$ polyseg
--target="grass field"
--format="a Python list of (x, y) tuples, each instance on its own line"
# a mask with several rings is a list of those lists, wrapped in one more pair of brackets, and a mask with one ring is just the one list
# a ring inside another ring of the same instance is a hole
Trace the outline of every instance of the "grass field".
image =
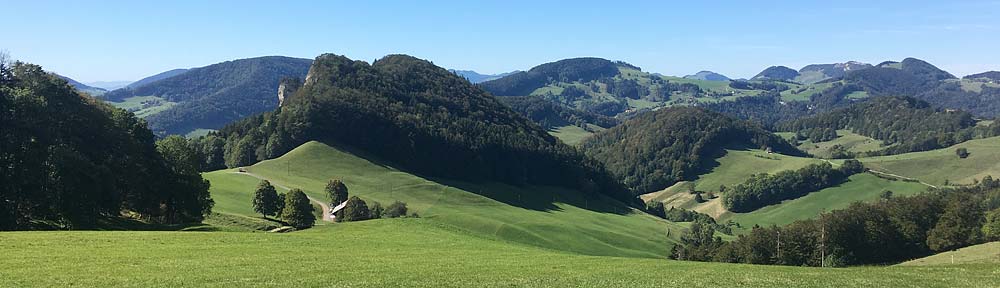
[[(569, 145), (574, 146), (580, 143), (585, 138), (595, 133), (583, 129), (575, 125), (568, 125), (555, 128), (549, 130), (549, 133)], [(606, 129), (595, 125), (587, 124), (591, 131), (601, 131)]]
[[(801, 150), (821, 158), (830, 158), (832, 155), (830, 149), (835, 145), (840, 145), (845, 148), (850, 152), (861, 153), (871, 151), (877, 151), (883, 149), (883, 142), (869, 137), (853, 133), (849, 130), (836, 130), (838, 138), (830, 141), (814, 143), (807, 141), (802, 142), (798, 147)], [(789, 133), (781, 133), (781, 136), (789, 139)], [(790, 133), (793, 137), (795, 133)]]
[[(301, 188), (309, 195), (319, 199), (326, 199), (322, 192), (327, 181), (332, 178), (343, 179), (352, 194), (369, 201), (378, 201), (386, 205), (396, 200), (406, 202), (411, 209), (430, 221), (449, 225), (486, 238), (528, 244), (546, 248), (592, 255), (630, 256), (635, 257), (663, 257), (676, 241), (685, 225), (664, 221), (653, 216), (629, 209), (617, 202), (603, 197), (584, 197), (574, 191), (551, 187), (517, 187), (495, 183), (475, 184), (427, 179), (395, 169), (380, 162), (317, 142), (310, 142), (277, 159), (262, 162), (248, 168), (250, 172), (272, 179), (272, 183), (293, 188)], [(249, 214), (250, 196), (258, 180), (248, 176), (221, 170), (204, 174), (213, 183), (212, 192), (216, 202), (217, 212), (241, 215)]]
[(428, 219), (390, 219), (332, 225), (286, 234), (226, 232), (30, 232), (0, 233), (0, 265), (0, 287), (190, 287), (194, 286), (223, 287), (663, 287), (998, 287), (1000, 268), (995, 265), (970, 265), (927, 267), (865, 267), (834, 269), (685, 262), (654, 259), (584, 256), (484, 238)]
[(719, 219), (723, 221), (732, 220), (747, 228), (755, 225), (783, 225), (799, 220), (812, 218), (824, 212), (845, 208), (854, 202), (877, 200), (882, 191), (891, 190), (894, 196), (912, 195), (926, 191), (928, 187), (914, 182), (894, 181), (883, 179), (867, 173), (852, 175), (849, 181), (837, 186), (820, 190), (799, 198), (785, 201), (779, 204), (769, 206), (747, 213), (726, 213)]
[(136, 96), (134, 97), (125, 98), (123, 102), (107, 102), (116, 107), (124, 109), (134, 113), (137, 117), (144, 118), (163, 111), (177, 104), (177, 103), (168, 101), (165, 99), (155, 96)]
[(962, 264), (993, 264), (1000, 268), (1000, 242), (991, 242), (967, 247), (952, 251), (941, 253), (926, 257), (905, 262), (897, 265), (904, 266), (920, 266), (939, 265)]
[[(972, 140), (950, 147), (935, 150), (895, 155), (863, 158), (859, 159), (868, 167), (876, 170), (917, 179), (935, 185), (944, 185), (946, 180), (953, 184), (969, 184), (975, 179), (980, 179), (987, 175), (997, 178), (1000, 174), (1000, 136), (991, 138)], [(968, 158), (962, 159), (956, 156), (955, 150), (960, 147), (967, 148), (970, 154)]]

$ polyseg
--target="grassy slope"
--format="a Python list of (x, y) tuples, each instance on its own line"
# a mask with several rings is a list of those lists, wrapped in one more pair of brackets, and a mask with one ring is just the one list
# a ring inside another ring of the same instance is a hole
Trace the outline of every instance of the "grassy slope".
[[(326, 199), (322, 192), (327, 181), (332, 178), (342, 178), (352, 193), (368, 201), (378, 201), (386, 205), (396, 200), (406, 202), (411, 209), (433, 222), (449, 224), (483, 237), (585, 254), (646, 257), (663, 257), (681, 233), (671, 233), (672, 240), (664, 235), (667, 230), (680, 231), (684, 225), (664, 221), (649, 215), (630, 210), (614, 201), (602, 197), (584, 198), (574, 191), (550, 187), (517, 187), (493, 183), (479, 185), (456, 182), (438, 182), (397, 170), (393, 168), (317, 142), (310, 142), (277, 159), (265, 161), (248, 168), (250, 172), (272, 179), (274, 183), (294, 188), (300, 188), (315, 198)], [(222, 211), (237, 211), (229, 205), (250, 205), (249, 195), (258, 181), (248, 176), (218, 171), (205, 174), (213, 183), (213, 195)], [(241, 196), (226, 195), (229, 190), (247, 193)], [(238, 208), (245, 213), (247, 208)]]
[[(550, 130), (549, 133), (569, 145), (574, 146), (580, 143), (585, 138), (595, 133), (591, 132), (574, 125), (565, 125), (567, 126), (558, 127)], [(595, 125), (589, 124), (587, 126), (593, 130), (591, 131), (601, 131), (606, 129)]]
[[(166, 100), (162, 98), (154, 96), (136, 96), (124, 99), (122, 102), (107, 102), (114, 106), (131, 111), (138, 117), (143, 118), (164, 111), (178, 103), (166, 101)], [(157, 105), (152, 105), (148, 107), (144, 107), (143, 102), (150, 101), (158, 101), (159, 101)]]
[(922, 266), (933, 265), (954, 264), (971, 264), (985, 264), (989, 263), (1000, 264), (1000, 242), (991, 242), (988, 243), (962, 248), (958, 250), (941, 253), (934, 255), (901, 263), (900, 266)]
[(854, 202), (877, 200), (882, 191), (888, 190), (893, 192), (894, 196), (911, 195), (925, 191), (928, 187), (918, 183), (886, 180), (867, 173), (852, 175), (847, 182), (837, 186), (820, 190), (799, 198), (785, 201), (779, 204), (769, 206), (747, 213), (727, 213), (720, 218), (724, 221), (731, 220), (740, 223), (742, 227), (751, 227), (755, 224), (763, 225), (782, 225), (790, 223), (796, 220), (812, 218), (824, 211), (830, 211), (845, 208)]
[[(950, 147), (936, 150), (901, 154), (897, 155), (873, 157), (859, 159), (868, 167), (877, 170), (913, 178), (935, 185), (943, 185), (946, 179), (953, 184), (966, 184), (971, 183), (973, 179), (980, 179), (988, 174), (996, 178), (1000, 175), (1000, 136), (990, 138), (973, 140)], [(969, 157), (965, 159), (958, 158), (954, 151), (960, 147), (967, 148), (970, 153)]]
[(973, 265), (934, 267), (866, 267), (835, 269), (742, 265), (577, 255), (481, 238), (437, 223), (429, 219), (391, 219), (331, 225), (289, 234), (218, 232), (24, 232), (3, 233), (0, 249), (0, 286), (5, 287), (185, 287), (200, 286), (223, 287), (294, 287), (313, 286), (364, 287), (652, 287), (661, 286), (694, 287), (997, 287), (1000, 283), (996, 265)]
[[(786, 170), (795, 170), (810, 164), (821, 163), (823, 160), (766, 153), (760, 150), (728, 150), (727, 155), (717, 160), (721, 164), (709, 173), (702, 175), (695, 182), (681, 182), (663, 190), (641, 196), (643, 200), (664, 202), (667, 207), (675, 207), (695, 210), (712, 216), (723, 221), (732, 219), (745, 227), (751, 227), (755, 224), (767, 225), (772, 224), (786, 224), (798, 220), (812, 218), (821, 212), (843, 208), (856, 201), (869, 201), (877, 198), (882, 191), (887, 190), (893, 191), (895, 196), (910, 195), (925, 191), (927, 187), (918, 183), (886, 180), (867, 174), (855, 175), (843, 184), (811, 193), (803, 197), (767, 207), (748, 213), (732, 214), (723, 207), (719, 190), (720, 185), (731, 187), (741, 183), (755, 173), (774, 173)], [(690, 185), (695, 185), (696, 190), (716, 193), (719, 197), (700, 204), (694, 201), (694, 196), (687, 192)]]
[[(825, 158), (831, 157), (831, 153), (830, 148), (836, 145), (840, 145), (844, 147), (849, 151), (859, 153), (879, 150), (883, 148), (883, 142), (875, 139), (854, 133), (849, 130), (837, 130), (838, 138), (830, 141), (814, 143), (808, 140), (801, 143), (798, 148), (818, 157)], [(786, 133), (782, 133), (781, 136), (788, 138)]]

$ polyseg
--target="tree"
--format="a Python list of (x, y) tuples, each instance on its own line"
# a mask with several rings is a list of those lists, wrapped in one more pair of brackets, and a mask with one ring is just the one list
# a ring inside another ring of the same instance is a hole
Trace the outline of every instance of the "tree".
[(384, 210), (383, 206), (379, 202), (375, 201), (372, 201), (371, 205), (369, 207), (371, 218), (374, 219), (382, 218), (382, 217)]
[(879, 198), (884, 200), (888, 200), (892, 198), (893, 194), (894, 193), (890, 190), (885, 190), (880, 193)]
[(344, 208), (340, 212), (336, 219), (341, 222), (360, 221), (371, 219), (371, 214), (370, 210), (366, 204), (363, 200), (356, 196), (352, 196), (348, 199)]
[(174, 221), (186, 221), (199, 222), (203, 220), (205, 216), (209, 215), (214, 204), (209, 191), (210, 185), (209, 181), (202, 178), (199, 172), (202, 160), (198, 149), (191, 146), (187, 140), (182, 137), (174, 135), (156, 142), (156, 149), (165, 161), (168, 167), (174, 173), (164, 176), (171, 178), (170, 184), (166, 185), (172, 192), (173, 206), (167, 206), (168, 211), (166, 216)]
[(290, 225), (298, 229), (305, 229), (313, 226), (316, 220), (313, 214), (314, 209), (309, 200), (302, 190), (298, 189), (293, 189), (287, 193), (286, 192), (284, 207), (282, 210), (281, 218)]
[(962, 147), (964, 148), (958, 148), (955, 150), (956, 154), (958, 157), (963, 159), (968, 157), (970, 154), (967, 149), (967, 148)]
[(844, 162), (839, 169), (848, 175), (852, 175), (858, 173), (864, 172), (866, 169), (860, 161), (855, 159), (844, 160)]
[(254, 194), (253, 203), (254, 211), (263, 215), (265, 218), (269, 216), (275, 216), (280, 210), (280, 206), (285, 204), (281, 202), (280, 203), (278, 194), (275, 188), (266, 180), (262, 180), (257, 187)]
[(982, 230), (982, 215), (981, 206), (973, 201), (963, 194), (959, 194), (950, 201), (945, 211), (933, 229), (928, 232), (927, 241), (928, 248), (938, 252), (951, 250), (972, 244), (979, 240)]
[(334, 179), (330, 180), (326, 186), (325, 190), (328, 196), (331, 200), (331, 204), (334, 206), (338, 205), (347, 200), (349, 196), (347, 187), (340, 179)]
[(408, 209), (406, 203), (398, 201), (396, 201), (391, 204), (387, 206), (384, 212), (384, 217), (389, 218), (394, 218), (406, 216), (408, 212)]
[(646, 203), (646, 210), (649, 214), (663, 218), (665, 217), (665, 211), (663, 203), (658, 201), (651, 201)]
[(996, 240), (1000, 240), (1000, 208), (989, 211), (986, 215), (985, 223), (981, 229), (983, 234), (986, 239), (991, 241)]

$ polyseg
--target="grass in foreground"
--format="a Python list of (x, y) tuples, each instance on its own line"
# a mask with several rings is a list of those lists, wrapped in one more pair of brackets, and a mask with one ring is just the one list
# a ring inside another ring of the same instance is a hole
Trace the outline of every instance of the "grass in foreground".
[(1000, 268), (1000, 242), (991, 242), (978, 245), (966, 247), (955, 251), (946, 252), (922, 258), (909, 261), (899, 264), (902, 266), (917, 266), (938, 265), (961, 264), (993, 264)]
[[(397, 200), (406, 202), (411, 209), (428, 220), (453, 226), (486, 238), (535, 245), (540, 247), (591, 255), (646, 257), (663, 258), (679, 237), (685, 225), (669, 222), (628, 208), (614, 200), (596, 196), (585, 197), (578, 192), (561, 188), (528, 186), (518, 187), (496, 183), (470, 183), (439, 181), (418, 176), (398, 170), (375, 160), (317, 142), (309, 142), (277, 159), (265, 161), (247, 168), (250, 172), (269, 178), (276, 187), (299, 188), (316, 199), (327, 199), (323, 191), (328, 179), (340, 178), (347, 184), (351, 195), (356, 195), (367, 201), (379, 201), (385, 206)], [(235, 174), (229, 169), (204, 174), (213, 183), (212, 190), (217, 212), (255, 217), (250, 207), (251, 194), (259, 180), (246, 175)]]
[(73, 286), (96, 287), (330, 287), (698, 287), (997, 287), (1000, 282), (998, 265), (970, 265), (923, 267), (865, 267), (840, 269), (742, 265), (577, 255), (481, 238), (428, 219), (392, 219), (332, 225), (286, 234), (226, 232), (84, 232), (80, 231), (0, 233), (0, 266), (0, 287), (58, 287)]

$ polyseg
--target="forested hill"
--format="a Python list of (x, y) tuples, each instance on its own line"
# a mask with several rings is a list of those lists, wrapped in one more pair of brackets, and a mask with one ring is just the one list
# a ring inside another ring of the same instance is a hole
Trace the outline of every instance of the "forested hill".
[(618, 65), (614, 62), (599, 58), (572, 58), (539, 65), (527, 71), (518, 72), (499, 79), (483, 82), (482, 87), (494, 95), (499, 96), (524, 96), (529, 95), (535, 90), (553, 82), (571, 82), (575, 81), (584, 82), (606, 77), (611, 77), (619, 74)]
[(772, 66), (767, 68), (753, 77), (752, 80), (773, 80), (790, 81), (794, 79), (799, 76), (799, 72), (793, 69), (783, 66)]
[(156, 96), (167, 102), (177, 103), (162, 111), (146, 117), (151, 129), (158, 134), (182, 134), (198, 128), (215, 129), (247, 116), (274, 109), (278, 105), (277, 93), (279, 82), (282, 78), (303, 78), (308, 70), (312, 60), (275, 56), (229, 61), (204, 67), (191, 69), (181, 74), (134, 88), (119, 89), (105, 94), (102, 98), (111, 101), (121, 101), (134, 96)]
[(0, 168), (0, 230), (71, 228), (93, 228), (101, 218), (116, 217), (126, 214), (142, 219), (161, 223), (198, 222), (211, 210), (212, 203), (208, 193), (208, 183), (201, 178), (186, 146), (184, 141), (165, 142), (155, 145), (153, 135), (141, 120), (124, 110), (114, 108), (89, 96), (79, 94), (65, 81), (45, 72), (38, 65), (0, 63)]
[(65, 76), (56, 74), (60, 78), (68, 82), (72, 86), (76, 89), (81, 92), (87, 93), (93, 96), (100, 96), (108, 92), (108, 91), (102, 88), (94, 87), (87, 85)]
[(987, 72), (980, 73), (969, 75), (962, 78), (964, 79), (984, 79), (988, 81), (1000, 81), (1000, 71), (989, 71)]
[(618, 126), (598, 133), (582, 142), (581, 146), (586, 154), (603, 163), (607, 169), (635, 193), (640, 194), (660, 190), (670, 186), (678, 181), (694, 179), (697, 175), (711, 167), (713, 159), (724, 155), (726, 147), (741, 148), (761, 148), (793, 155), (802, 155), (800, 151), (779, 137), (749, 122), (730, 118), (719, 113), (693, 107), (673, 107), (642, 114)]
[(183, 73), (188, 71), (190, 69), (174, 69), (168, 71), (162, 72), (139, 80), (129, 84), (125, 87), (135, 89), (163, 79), (164, 79), (179, 75)]
[(583, 127), (590, 124), (605, 128), (613, 127), (619, 123), (617, 119), (598, 114), (566, 107), (557, 104), (538, 96), (514, 96), (510, 97), (499, 97), (500, 100), (512, 108), (513, 110), (535, 122), (543, 128), (548, 129), (568, 125), (573, 125)]
[(573, 148), (563, 144), (540, 127), (513, 111), (494, 97), (462, 78), (427, 61), (404, 55), (389, 55), (372, 64), (326, 53), (315, 60), (303, 85), (276, 111), (249, 118), (230, 125), (212, 135), (197, 141), (215, 151), (224, 150), (226, 167), (238, 167), (280, 155), (310, 140), (314, 140), (351, 146), (415, 172), (431, 176), (472, 181), (498, 181), (516, 184), (537, 184), (565, 186), (592, 193), (603, 193), (629, 203), (635, 199), (595, 162), (588, 160)]
[[(778, 125), (780, 130), (794, 132), (804, 135), (809, 135), (818, 130), (828, 130), (849, 129), (853, 132), (883, 141), (887, 148), (874, 154), (896, 154), (917, 151), (924, 151), (946, 147), (972, 139), (996, 136), (1000, 129), (1000, 125), (994, 123), (988, 127), (978, 127), (970, 113), (931, 107), (929, 103), (909, 97), (878, 97), (873, 99), (844, 108), (802, 119)], [(817, 139), (824, 141), (833, 139)]]

